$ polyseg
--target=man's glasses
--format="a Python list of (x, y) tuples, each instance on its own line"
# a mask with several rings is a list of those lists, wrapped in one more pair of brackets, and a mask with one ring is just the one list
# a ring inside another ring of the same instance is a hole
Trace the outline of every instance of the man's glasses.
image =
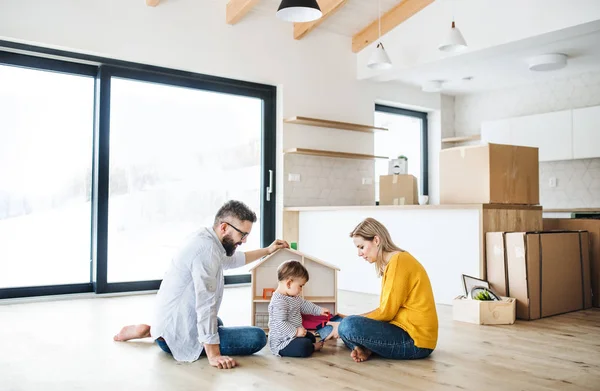
[(247, 232), (241, 231), (241, 230), (237, 228), (233, 225), (225, 221), (221, 223), (223, 223), (227, 224), (235, 230), (242, 235), (240, 240), (242, 240), (248, 236), (250, 234)]

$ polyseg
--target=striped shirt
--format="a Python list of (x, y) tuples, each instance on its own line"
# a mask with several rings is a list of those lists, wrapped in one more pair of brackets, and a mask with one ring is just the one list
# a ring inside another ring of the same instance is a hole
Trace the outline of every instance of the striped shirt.
[(284, 349), (296, 336), (297, 328), (302, 326), (302, 319), (301, 314), (320, 315), (322, 311), (320, 307), (306, 300), (299, 296), (286, 296), (274, 291), (268, 308), (269, 316), (269, 346), (272, 353), (279, 356), (280, 350)]

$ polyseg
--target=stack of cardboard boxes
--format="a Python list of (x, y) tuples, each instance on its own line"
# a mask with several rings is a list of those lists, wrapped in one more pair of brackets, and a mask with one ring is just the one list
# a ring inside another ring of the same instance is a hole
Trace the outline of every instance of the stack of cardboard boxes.
[[(495, 230), (504, 232), (485, 232), (486, 268), (484, 275), (493, 290), (502, 296), (516, 298), (516, 318), (530, 320), (591, 307), (590, 253), (589, 234), (579, 225), (576, 231), (542, 232), (541, 212), (538, 219), (525, 224), (517, 224), (519, 232), (507, 232), (513, 229), (507, 226)], [(537, 148), (492, 144), (478, 146), (443, 149), (440, 154), (440, 200), (442, 204), (478, 203), (489, 204), (502, 204), (506, 208), (539, 207), (539, 161)], [(548, 221), (547, 229), (574, 229)]]

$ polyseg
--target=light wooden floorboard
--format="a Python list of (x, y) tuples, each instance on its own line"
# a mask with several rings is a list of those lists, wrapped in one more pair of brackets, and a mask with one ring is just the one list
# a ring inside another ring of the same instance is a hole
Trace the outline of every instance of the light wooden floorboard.
[[(177, 363), (149, 340), (123, 343), (112, 342), (112, 336), (125, 324), (151, 321), (154, 295), (139, 296), (83, 299), (0, 305), (0, 390), (195, 390), (420, 390), (600, 390), (600, 310), (596, 309), (572, 313), (531, 322), (519, 322), (510, 326), (479, 326), (451, 321), (451, 307), (439, 306), (440, 334), (438, 347), (429, 359), (414, 361), (393, 361), (376, 358), (364, 363), (354, 363), (342, 343), (329, 343), (323, 351), (308, 359), (277, 358), (266, 349), (251, 357), (239, 358), (240, 367), (230, 371), (216, 370), (202, 360), (189, 364)], [(227, 325), (250, 324), (250, 288), (227, 288), (220, 315)], [(349, 314), (363, 312), (376, 307), (377, 296), (339, 291), (340, 312)]]

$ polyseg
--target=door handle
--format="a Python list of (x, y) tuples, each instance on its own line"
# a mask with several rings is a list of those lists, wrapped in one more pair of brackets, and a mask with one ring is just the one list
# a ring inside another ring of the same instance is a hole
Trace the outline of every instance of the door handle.
[(273, 170), (269, 170), (269, 184), (266, 189), (266, 201), (270, 201), (270, 196), (272, 192), (273, 176)]

